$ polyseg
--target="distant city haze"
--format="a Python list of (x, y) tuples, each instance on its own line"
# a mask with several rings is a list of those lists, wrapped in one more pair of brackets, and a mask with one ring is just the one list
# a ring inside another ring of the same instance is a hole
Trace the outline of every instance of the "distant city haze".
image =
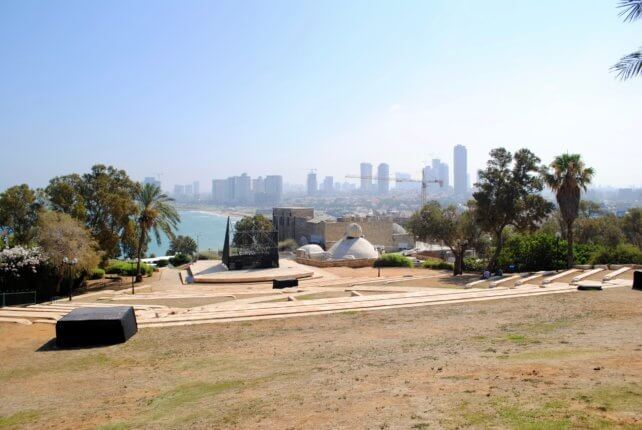
[[(419, 178), (425, 166), (435, 178), (445, 173), (450, 187), (472, 185), (491, 148), (503, 146), (513, 151), (526, 146), (547, 163), (562, 152), (578, 152), (596, 171), (595, 184), (622, 187), (641, 187), (642, 79), (619, 82), (608, 69), (622, 56), (640, 47), (640, 25), (621, 22), (615, 0), (503, 2), (453, 1), (356, 2), (233, 1), (41, 2), (17, 0), (0, 2), (0, 190), (20, 182), (42, 188), (53, 176), (87, 172), (93, 164), (109, 164), (126, 170), (134, 180), (159, 180), (166, 191), (209, 194), (217, 181), (233, 177), (243, 191), (252, 179), (270, 200), (271, 192), (292, 183), (322, 191), (345, 183), (345, 176), (364, 174)], [(455, 145), (467, 147), (466, 172), (455, 169)], [(371, 186), (381, 195), (399, 184), (373, 182)], [(359, 179), (351, 179), (355, 187), (363, 185)]]

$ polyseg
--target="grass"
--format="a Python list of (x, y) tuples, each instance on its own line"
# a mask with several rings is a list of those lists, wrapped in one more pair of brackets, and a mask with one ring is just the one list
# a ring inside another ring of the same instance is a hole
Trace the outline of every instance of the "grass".
[(572, 349), (567, 349), (544, 350), (536, 351), (530, 351), (514, 354), (507, 356), (500, 356), (499, 358), (518, 360), (556, 360), (575, 357), (580, 357), (598, 353), (600, 351), (587, 349)]
[(26, 424), (37, 420), (40, 415), (39, 411), (31, 410), (25, 410), (6, 416), (0, 416), (0, 429), (5, 429), (12, 428)]
[(244, 384), (239, 381), (225, 381), (215, 383), (195, 382), (181, 385), (166, 392), (156, 397), (150, 401), (148, 405), (152, 411), (157, 412), (163, 415), (171, 412), (187, 404), (194, 403), (206, 397), (215, 396), (225, 391), (239, 387)]

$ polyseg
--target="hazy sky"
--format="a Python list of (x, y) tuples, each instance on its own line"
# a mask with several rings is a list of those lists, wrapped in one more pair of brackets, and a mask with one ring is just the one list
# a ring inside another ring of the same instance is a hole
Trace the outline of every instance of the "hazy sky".
[(308, 168), (318, 168), (318, 176), (356, 174), (361, 161), (388, 162), (391, 170), (419, 174), (422, 162), (438, 157), (452, 166), (452, 146), (462, 143), (468, 147), (471, 180), (493, 146), (528, 147), (545, 161), (564, 151), (580, 152), (596, 171), (599, 185), (642, 186), (642, 78), (620, 83), (608, 70), (619, 58), (642, 45), (642, 23), (622, 23), (614, 0), (432, 1), (202, 1), (51, 1), (5, 0), (0, 3), (0, 189), (21, 182), (43, 187), (51, 176), (87, 171), (92, 164), (105, 162), (125, 169), (136, 179), (162, 173), (163, 186), (200, 179), (204, 192), (209, 190), (209, 180), (246, 172), (252, 176), (283, 173), (286, 181), (303, 183)]

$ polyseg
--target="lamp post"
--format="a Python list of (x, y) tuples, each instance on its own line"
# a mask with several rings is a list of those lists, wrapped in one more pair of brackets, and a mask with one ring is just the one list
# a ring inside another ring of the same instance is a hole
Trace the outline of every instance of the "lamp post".
[[(559, 253), (559, 243), (561, 236), (561, 234), (558, 230), (555, 234), (556, 239), (555, 258), (555, 259), (558, 257)], [(554, 260), (555, 268), (556, 272), (557, 271), (557, 267)]]
[(78, 259), (76, 257), (72, 258), (64, 257), (63, 262), (68, 268), (70, 281), (69, 286), (69, 301), (72, 301), (72, 297), (73, 279), (72, 275), (73, 273), (73, 267), (78, 263)]

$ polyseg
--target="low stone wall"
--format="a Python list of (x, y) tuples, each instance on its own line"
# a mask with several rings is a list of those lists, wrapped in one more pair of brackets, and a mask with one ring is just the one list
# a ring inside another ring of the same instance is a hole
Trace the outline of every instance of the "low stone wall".
[(323, 268), (328, 267), (348, 267), (353, 268), (372, 267), (376, 259), (357, 259), (335, 260), (316, 260), (298, 257), (294, 260), (298, 263), (311, 266)]

